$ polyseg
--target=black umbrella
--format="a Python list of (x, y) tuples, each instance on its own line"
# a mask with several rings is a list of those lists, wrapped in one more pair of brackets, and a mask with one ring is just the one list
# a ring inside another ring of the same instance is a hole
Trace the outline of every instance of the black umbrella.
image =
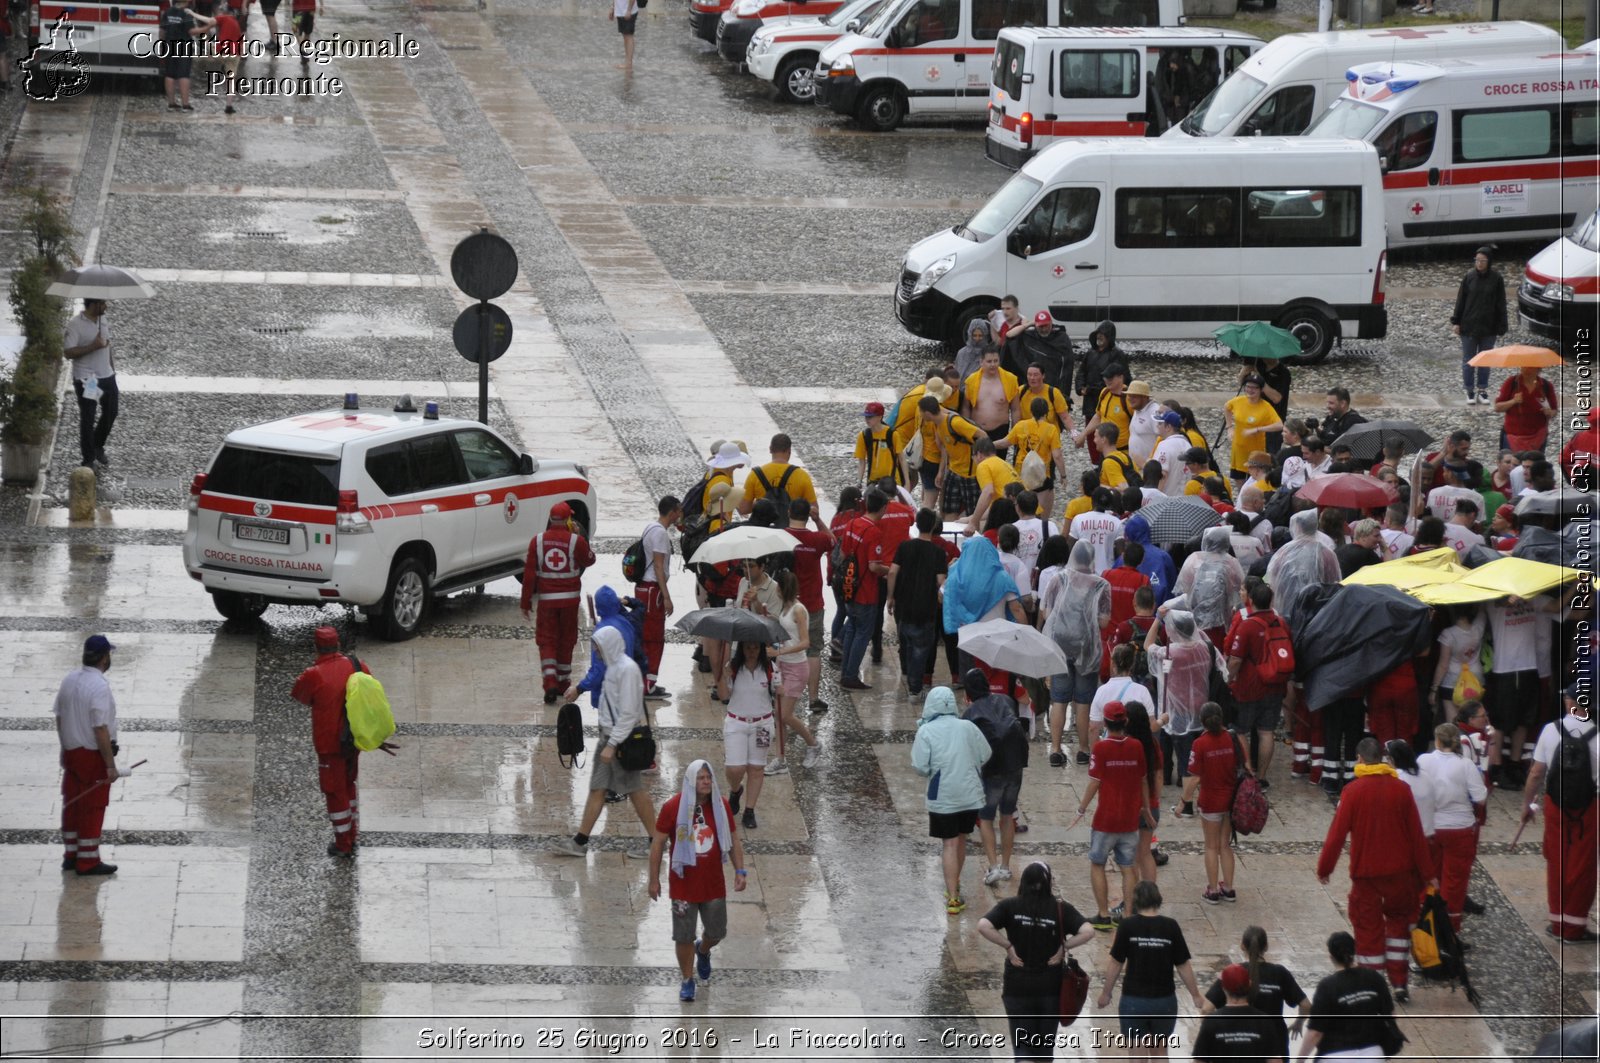
[(1427, 648), (1432, 643), (1431, 607), (1395, 588), (1382, 586), (1346, 585), (1324, 603), (1310, 621), (1297, 624), (1294, 640), (1297, 676), (1304, 682), (1306, 705), (1316, 711), (1338, 699), (1363, 690), (1377, 678)]
[(1411, 421), (1396, 419), (1380, 419), (1356, 424), (1336, 437), (1336, 442), (1350, 447), (1353, 458), (1358, 461), (1372, 462), (1379, 459), (1386, 444), (1397, 440), (1403, 442), (1407, 453), (1419, 451), (1434, 441), (1434, 437), (1426, 430)]
[(686, 615), (674, 625), (687, 634), (730, 642), (749, 641), (775, 645), (788, 641), (787, 633), (775, 618), (764, 617), (745, 609), (733, 607), (699, 609)]

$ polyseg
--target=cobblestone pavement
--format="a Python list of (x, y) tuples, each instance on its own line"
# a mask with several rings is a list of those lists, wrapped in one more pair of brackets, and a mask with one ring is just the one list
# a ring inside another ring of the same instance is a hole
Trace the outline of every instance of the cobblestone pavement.
[[(978, 127), (915, 124), (891, 137), (870, 137), (813, 110), (787, 108), (686, 35), (683, 0), (656, 0), (640, 23), (638, 73), (623, 77), (616, 34), (591, 4), (333, 1), (318, 30), (362, 39), (400, 31), (421, 43), (418, 59), (335, 62), (348, 90), (339, 99), (250, 99), (232, 119), (210, 98), (178, 117), (154, 93), (109, 85), (21, 116), (5, 179), (29, 172), (66, 196), (87, 253), (147, 274), (161, 297), (112, 307), (125, 400), (112, 447), (119, 498), (84, 527), (70, 524), (60, 496), (74, 449), (62, 439), (40, 492), (4, 491), (0, 513), (0, 1051), (208, 1057), (454, 1057), (462, 1048), (418, 1031), (521, 1034), (523, 1050), (488, 1044), (499, 1055), (737, 1058), (1008, 1058), (979, 1037), (1001, 1034), (998, 955), (975, 931), (992, 895), (969, 861), (966, 914), (946, 917), (908, 749), (917, 716), (890, 663), (866, 666), (872, 693), (845, 694), (825, 671), (822, 764), (769, 780), (749, 845), (752, 887), (731, 904), (731, 935), (700, 1004), (679, 1005), (666, 906), (646, 897), (638, 824), (608, 816), (586, 862), (542, 851), (571, 830), (586, 778), (557, 768), (551, 712), (538, 703), (533, 645), (508, 581), (445, 602), (415, 642), (378, 643), (355, 613), (272, 608), (259, 626), (223, 624), (179, 561), (187, 482), (231, 427), (321, 405), (352, 388), (373, 404), (407, 392), (471, 417), (474, 369), (450, 349), (448, 326), (464, 302), (449, 283), (449, 250), (477, 224), (490, 224), (519, 250), (522, 276), (502, 302), (516, 322), (514, 346), (494, 367), (492, 421), (536, 454), (583, 456), (601, 494), (593, 585), (620, 577), (619, 556), (663, 494), (691, 483), (709, 440), (789, 433), (829, 494), (854, 480), (848, 449), (860, 401), (895, 394), (939, 355), (894, 323), (887, 298), (903, 247), (971, 212), (1005, 177), (981, 158)], [(1468, 925), (1480, 1009), (1449, 988), (1419, 987), (1401, 1019), (1418, 1056), (1475, 1059), (1525, 1051), (1560, 1015), (1594, 1013), (1595, 950), (1555, 947), (1542, 933), (1543, 863), (1529, 841), (1512, 848), (1516, 799), (1496, 794), (1472, 891), (1489, 909)], [(1322, 941), (1345, 923), (1342, 878), (1324, 889), (1311, 872), (1330, 809), (1321, 795), (1288, 780), (1285, 753), (1273, 773), (1273, 825), (1243, 846), (1238, 905), (1204, 906), (1198, 828), (1164, 824), (1166, 910), (1182, 922), (1204, 981), (1237, 954), (1240, 930), (1255, 922), (1305, 985), (1326, 970)], [(1459, 407), (1448, 309), (1465, 249), (1397, 257), (1391, 268), (1391, 335), (1295, 373), (1295, 410), (1318, 414), (1326, 386), (1349, 384), (1360, 408), (1414, 417), (1437, 434), (1464, 423), (1492, 447), (1490, 414)], [(117, 789), (106, 823), (115, 878), (60, 877), (50, 700), (88, 631), (111, 633), (125, 748), (149, 764)], [(286, 696), (319, 620), (336, 624), (388, 686), (404, 751), (364, 762), (360, 859), (331, 862), (304, 711)], [(1046, 767), (1040, 750), (1022, 793), (1031, 828), (1018, 852), (1052, 860), (1068, 900), (1087, 905), (1086, 828), (1067, 830), (1084, 772)], [(721, 712), (693, 672), (687, 640), (667, 646), (658, 803), (695, 756), (718, 762)], [(1204, 345), (1162, 344), (1133, 352), (1141, 375), (1205, 412), (1232, 394), (1230, 369)], [(791, 1040), (790, 1028), (819, 1037), (874, 1032), (906, 1043), (851, 1051)], [(1088, 1015), (1068, 1056), (1097, 1056), (1116, 1016)], [(1508, 280), (1533, 247), (1504, 248)], [(1184, 1016), (1176, 1057), (1186, 1057), (1196, 1017)], [(0, 252), (12, 262), (20, 234), (3, 231)], [(1102, 966), (1104, 938), (1080, 957)]]

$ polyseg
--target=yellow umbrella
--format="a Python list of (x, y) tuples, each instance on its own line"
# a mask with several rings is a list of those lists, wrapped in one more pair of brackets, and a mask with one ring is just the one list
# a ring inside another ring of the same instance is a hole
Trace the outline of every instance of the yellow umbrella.
[(1512, 368), (1535, 367), (1553, 367), (1562, 365), (1562, 358), (1552, 349), (1520, 344), (1512, 344), (1480, 352), (1470, 359), (1468, 364), (1477, 367), (1503, 367)]
[(1454, 583), (1471, 571), (1459, 564), (1457, 552), (1452, 547), (1443, 547), (1429, 552), (1364, 567), (1342, 581), (1349, 585), (1390, 586), (1409, 592), (1417, 588)]

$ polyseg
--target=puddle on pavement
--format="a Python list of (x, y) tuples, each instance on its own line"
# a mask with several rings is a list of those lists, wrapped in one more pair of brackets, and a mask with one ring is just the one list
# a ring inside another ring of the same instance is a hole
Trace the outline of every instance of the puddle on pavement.
[(388, 314), (381, 316), (351, 313), (333, 313), (313, 316), (298, 334), (298, 338), (347, 339), (354, 337), (366, 337), (392, 339), (415, 337), (437, 338), (443, 334), (444, 328), (430, 326), (425, 323)]
[(207, 233), (207, 239), (213, 243), (255, 241), (265, 244), (286, 243), (301, 245), (331, 244), (354, 236), (360, 221), (369, 211), (349, 202), (336, 203), (316, 200), (294, 201), (279, 200), (268, 203), (244, 203), (235, 225), (231, 229)]

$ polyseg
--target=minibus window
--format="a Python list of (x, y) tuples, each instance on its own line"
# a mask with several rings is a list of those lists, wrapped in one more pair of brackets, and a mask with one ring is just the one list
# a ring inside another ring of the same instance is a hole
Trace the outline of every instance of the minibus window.
[(1243, 125), (1240, 130), (1241, 135), (1288, 136), (1299, 135), (1305, 131), (1312, 119), (1316, 92), (1314, 86), (1290, 86), (1277, 92), (1258, 108)]
[(1219, 188), (1215, 189), (1188, 189), (1169, 191), (1158, 189), (1121, 189), (1117, 194), (1115, 237), (1118, 248), (1204, 248), (1235, 247), (1239, 246), (1238, 189)]
[(1062, 188), (1052, 192), (1039, 202), (1013, 234), (1007, 250), (1024, 257), (1035, 255), (1080, 243), (1093, 233), (1098, 213), (1099, 191), (1093, 188)]
[(1020, 100), (1022, 95), (1022, 77), (1026, 54), (1026, 49), (1021, 43), (1009, 40), (999, 43), (996, 49), (991, 79), (995, 87), (1006, 93), (1012, 101)]
[(1202, 101), (1182, 124), (1183, 131), (1195, 136), (1218, 136), (1233, 120), (1256, 100), (1267, 87), (1265, 83), (1244, 72), (1229, 79)]
[(961, 13), (961, 0), (919, 0), (899, 21), (893, 34), (892, 47), (908, 48), (953, 38), (959, 32)]
[(1344, 187), (1319, 189), (1246, 189), (1242, 241), (1244, 247), (1316, 247), (1361, 246), (1361, 189)]
[(1455, 116), (1455, 161), (1459, 163), (1511, 159), (1541, 158), (1552, 155), (1555, 139), (1552, 135), (1553, 108), (1484, 111), (1456, 111)]
[(339, 459), (259, 450), (226, 444), (220, 452), (208, 473), (205, 489), (209, 492), (301, 505), (334, 506), (338, 502)]
[(1047, 25), (1048, 0), (974, 0), (972, 7), (972, 34), (975, 39), (992, 40), (997, 38), (1001, 29), (1010, 26)]
[(1158, 0), (1061, 0), (1059, 25), (1063, 27), (1138, 26), (1159, 26), (1160, 22)]
[(1065, 50), (1061, 54), (1061, 73), (1062, 97), (1072, 99), (1129, 98), (1139, 95), (1139, 60), (1137, 51)]
[(1019, 173), (1003, 185), (980, 211), (964, 226), (957, 228), (956, 233), (981, 242), (1006, 229), (1026, 204), (1033, 199), (1042, 186), (1041, 181)]
[(1600, 110), (1595, 102), (1591, 101), (1565, 103), (1562, 107), (1562, 117), (1564, 128), (1563, 144), (1566, 154), (1596, 154), (1597, 140), (1600, 140)]
[(1429, 111), (1406, 114), (1386, 127), (1373, 141), (1386, 172), (1402, 171), (1424, 165), (1432, 158), (1437, 127), (1437, 113)]

